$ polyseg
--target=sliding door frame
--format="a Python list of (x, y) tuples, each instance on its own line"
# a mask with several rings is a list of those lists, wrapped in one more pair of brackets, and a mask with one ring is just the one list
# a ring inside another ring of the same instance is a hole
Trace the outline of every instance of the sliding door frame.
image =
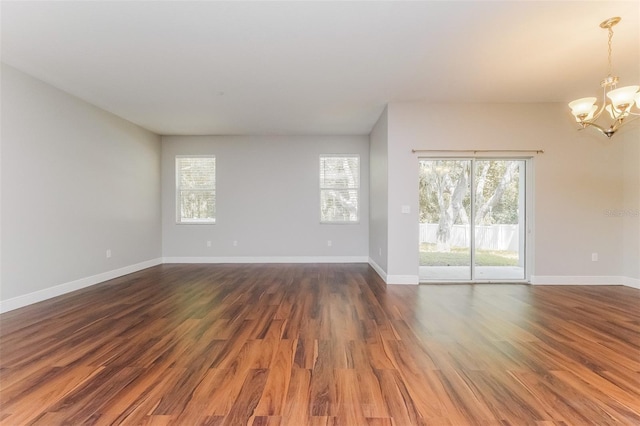
[[(418, 156), (418, 161), (471, 161), (469, 186), (471, 210), (470, 231), (470, 280), (445, 280), (439, 279), (427, 280), (420, 278), (420, 265), (418, 265), (418, 275), (420, 284), (442, 283), (530, 283), (534, 264), (533, 248), (534, 244), (534, 184), (534, 166), (533, 157), (512, 156), (506, 155), (490, 156)], [(475, 201), (476, 195), (474, 190), (476, 165), (477, 161), (493, 161), (523, 161), (524, 169), (524, 213), (522, 229), (519, 225), (519, 234), (523, 228), (521, 235), (525, 240), (522, 256), (524, 270), (522, 279), (508, 279), (504, 280), (496, 279), (476, 279), (475, 266), (475, 239)]]

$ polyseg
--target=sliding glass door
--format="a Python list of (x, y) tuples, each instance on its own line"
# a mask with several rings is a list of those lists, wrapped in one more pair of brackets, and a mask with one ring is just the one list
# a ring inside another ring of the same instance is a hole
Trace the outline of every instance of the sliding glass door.
[(420, 171), (420, 278), (428, 280), (457, 280), (466, 281), (471, 280), (471, 231), (470, 222), (471, 212), (470, 183), (471, 160), (420, 160)]
[(475, 270), (474, 278), (478, 280), (523, 280), (525, 276), (524, 266), (525, 236), (525, 160), (474, 160), (474, 224)]
[(424, 281), (508, 281), (525, 279), (525, 240), (526, 160), (516, 159), (421, 159), (420, 164), (420, 238), (420, 278)]

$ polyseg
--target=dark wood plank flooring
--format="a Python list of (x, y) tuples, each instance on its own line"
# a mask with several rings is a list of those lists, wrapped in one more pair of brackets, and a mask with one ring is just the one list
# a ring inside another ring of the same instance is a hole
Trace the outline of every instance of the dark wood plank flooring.
[(634, 425), (640, 425), (640, 290), (617, 286), (575, 286), (477, 285), (385, 286), (368, 265), (162, 265), (0, 316), (0, 423), (8, 425), (108, 424), (247, 425)]

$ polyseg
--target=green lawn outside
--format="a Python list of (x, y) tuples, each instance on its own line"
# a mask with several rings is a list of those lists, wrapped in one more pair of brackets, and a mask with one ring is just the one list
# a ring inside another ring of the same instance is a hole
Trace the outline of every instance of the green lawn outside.
[[(420, 247), (420, 266), (468, 266), (470, 262), (470, 255), (468, 249), (452, 248), (450, 252), (435, 252), (435, 245), (423, 243)], [(517, 253), (506, 251), (494, 251), (476, 250), (476, 266), (517, 266), (518, 262)]]

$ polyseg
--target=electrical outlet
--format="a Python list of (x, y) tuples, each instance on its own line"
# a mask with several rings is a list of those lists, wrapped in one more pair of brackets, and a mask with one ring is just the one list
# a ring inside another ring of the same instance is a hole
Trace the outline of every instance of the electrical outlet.
[(591, 258), (592, 261), (594, 262), (598, 261), (598, 253), (592, 253)]
[(111, 258), (112, 254), (111, 249), (107, 249), (106, 252), (106, 258)]
[(330, 247), (332, 246), (332, 242), (331, 240), (327, 240), (327, 246)]
[(238, 241), (236, 240), (233, 241), (233, 246), (238, 246)]
[(206, 244), (207, 247), (211, 247), (212, 246), (212, 242), (211, 241), (207, 241)]

